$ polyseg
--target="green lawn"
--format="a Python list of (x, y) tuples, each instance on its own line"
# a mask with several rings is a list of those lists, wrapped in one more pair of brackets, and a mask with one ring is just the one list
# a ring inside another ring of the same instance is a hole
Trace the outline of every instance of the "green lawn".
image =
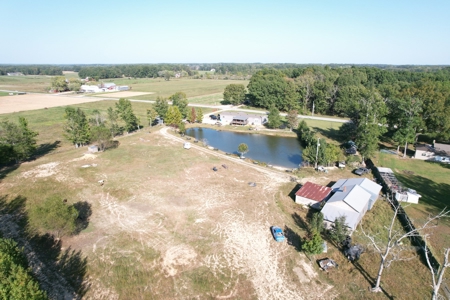
[(4, 92), (0, 91), (0, 97), (3, 96), (7, 96), (10, 94), (8, 92)]
[[(403, 159), (398, 156), (380, 153), (378, 157), (378, 161), (373, 162), (378, 166), (389, 167), (394, 171), (397, 178), (405, 187), (414, 189), (422, 196), (417, 204), (404, 205), (406, 211), (411, 219), (418, 223), (424, 222), (430, 215), (435, 215), (445, 208), (450, 208), (450, 165), (443, 164), (412, 159)], [(438, 226), (432, 230), (431, 242), (433, 247), (438, 255), (442, 255), (444, 247), (449, 247), (450, 243), (450, 218), (439, 221)]]

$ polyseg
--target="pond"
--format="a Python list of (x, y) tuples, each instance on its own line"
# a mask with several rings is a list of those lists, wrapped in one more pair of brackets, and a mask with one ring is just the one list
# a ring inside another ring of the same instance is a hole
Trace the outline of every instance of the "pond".
[(239, 154), (237, 151), (239, 143), (244, 143), (248, 145), (249, 150), (245, 155), (245, 157), (272, 165), (290, 168), (298, 168), (302, 160), (301, 146), (297, 138), (291, 137), (286, 137), (272, 136), (255, 133), (247, 133), (224, 131), (207, 128), (191, 128), (186, 130), (186, 134), (200, 141), (206, 140), (208, 145), (217, 148), (222, 151), (230, 153)]

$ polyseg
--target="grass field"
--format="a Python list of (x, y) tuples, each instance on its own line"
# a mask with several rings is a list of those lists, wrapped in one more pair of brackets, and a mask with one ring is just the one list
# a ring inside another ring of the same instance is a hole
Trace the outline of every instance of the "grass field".
[[(206, 101), (214, 101), (219, 97), (218, 95), (223, 93), (225, 87), (230, 84), (243, 84), (247, 87), (248, 81), (236, 80), (217, 80), (207, 79), (203, 80), (197, 79), (172, 79), (168, 82), (162, 78), (152, 79), (147, 78), (133, 79), (120, 78), (118, 79), (109, 79), (107, 80), (113, 82), (119, 85), (127, 85), (131, 87), (132, 91), (145, 92), (154, 92), (154, 94), (134, 97), (130, 99), (147, 100), (154, 100), (159, 96), (168, 97), (177, 92), (185, 92), (188, 98), (203, 96), (209, 96), (213, 94), (212, 99)], [(205, 99), (197, 99), (200, 101), (205, 101)]]
[(0, 97), (3, 96), (7, 96), (10, 94), (8, 92), (4, 92), (0, 91)]
[[(414, 189), (422, 196), (419, 200), (419, 204), (404, 205), (407, 213), (417, 223), (422, 223), (431, 215), (435, 215), (445, 208), (450, 209), (450, 170), (449, 165), (412, 159), (405, 159), (392, 155), (380, 153), (378, 157), (378, 162), (374, 162), (378, 166), (390, 167), (395, 173), (398, 180), (406, 187)], [(442, 256), (444, 249), (449, 247), (450, 243), (450, 218), (439, 220), (438, 226), (431, 231), (432, 235), (430, 241), (435, 253), (439, 255), (438, 259), (442, 260)]]
[(42, 93), (47, 92), (50, 87), (51, 83), (51, 77), (42, 75), (29, 75), (25, 76), (0, 76), (0, 90), (24, 91), (29, 92), (35, 92)]

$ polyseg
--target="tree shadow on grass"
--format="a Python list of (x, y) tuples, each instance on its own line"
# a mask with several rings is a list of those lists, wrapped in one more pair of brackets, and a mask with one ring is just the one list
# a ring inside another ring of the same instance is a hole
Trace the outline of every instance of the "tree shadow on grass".
[(300, 216), (296, 213), (293, 213), (292, 216), (293, 219), (298, 226), (303, 229), (307, 232), (311, 231), (310, 230), (310, 228), (306, 220), (305, 220)]
[[(8, 226), (3, 226), (0, 229), (3, 237), (11, 238), (17, 242), (19, 246), (23, 248), (28, 257), (36, 257), (39, 259), (34, 262), (30, 260), (29, 262), (34, 264), (38, 263), (38, 268), (42, 274), (46, 274), (47, 278), (45, 284), (41, 281), (41, 286), (55, 285), (59, 280), (53, 282), (54, 278), (62, 277), (77, 294), (75, 298), (80, 299), (85, 295), (89, 287), (84, 280), (87, 270), (87, 258), (83, 257), (81, 251), (76, 251), (69, 248), (63, 251), (61, 250), (62, 244), (60, 239), (56, 239), (53, 235), (47, 234), (39, 234), (32, 231), (28, 227), (28, 217), (26, 211), (26, 198), (20, 195), (11, 199), (6, 195), (0, 195), (0, 220), (7, 222)], [(83, 208), (83, 214), (87, 216), (91, 215), (90, 206), (82, 203), (78, 206)], [(37, 277), (42, 280), (42, 276)], [(7, 228), (16, 228), (10, 230)], [(50, 290), (46, 291), (50, 294)]]
[(72, 205), (77, 209), (78, 213), (78, 216), (76, 224), (76, 234), (80, 233), (82, 230), (86, 229), (89, 225), (89, 221), (90, 217), (92, 214), (91, 204), (85, 201), (80, 201)]
[(344, 140), (340, 134), (338, 129), (332, 128), (325, 128), (327, 129), (316, 127), (312, 127), (313, 130), (323, 136), (331, 140), (339, 141), (340, 142), (344, 142)]
[(21, 164), (11, 164), (9, 165), (0, 165), (0, 183), (3, 178), (4, 178), (10, 173), (17, 169), (20, 165)]
[(285, 225), (284, 232), (288, 244), (293, 246), (297, 251), (301, 251), (302, 239), (298, 234), (289, 227)]
[[(370, 285), (372, 288), (375, 284), (375, 278), (374, 278), (360, 265), (358, 261), (351, 262), (357, 271), (358, 270), (360, 273)], [(394, 296), (393, 296), (389, 294), (380, 286), (382, 293), (389, 299), (394, 299)]]
[(48, 143), (40, 144), (37, 148), (33, 156), (34, 158), (38, 158), (43, 156), (53, 151), (59, 147), (60, 147), (60, 145), (61, 141), (57, 140), (56, 141), (52, 143)]

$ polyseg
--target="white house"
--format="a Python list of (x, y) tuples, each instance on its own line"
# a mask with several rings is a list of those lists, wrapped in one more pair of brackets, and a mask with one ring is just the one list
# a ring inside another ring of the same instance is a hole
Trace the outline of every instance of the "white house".
[(310, 182), (306, 182), (295, 194), (295, 202), (306, 206), (310, 206), (319, 210), (322, 202), (326, 200), (329, 196), (331, 192), (331, 188)]
[(241, 112), (229, 112), (225, 111), (220, 114), (220, 120), (223, 124), (236, 125), (250, 125), (257, 126), (265, 124), (268, 120), (268, 119), (267, 115), (253, 114), (249, 114)]
[(346, 220), (346, 224), (352, 231), (356, 229), (359, 223), (367, 211), (369, 206), (370, 199), (372, 195), (359, 185), (352, 185), (350, 186), (344, 186), (340, 189), (336, 190), (335, 192), (323, 207), (321, 211), (324, 216), (324, 221), (328, 228), (333, 224), (338, 217), (345, 216)]
[(382, 186), (369, 179), (365, 178), (352, 178), (348, 179), (341, 179), (336, 182), (331, 188), (334, 192), (346, 186), (350, 186), (357, 185), (361, 187), (368, 192), (369, 192), (371, 196), (370, 196), (368, 208), (370, 210), (373, 206), (378, 198), (380, 192), (382, 188)]

